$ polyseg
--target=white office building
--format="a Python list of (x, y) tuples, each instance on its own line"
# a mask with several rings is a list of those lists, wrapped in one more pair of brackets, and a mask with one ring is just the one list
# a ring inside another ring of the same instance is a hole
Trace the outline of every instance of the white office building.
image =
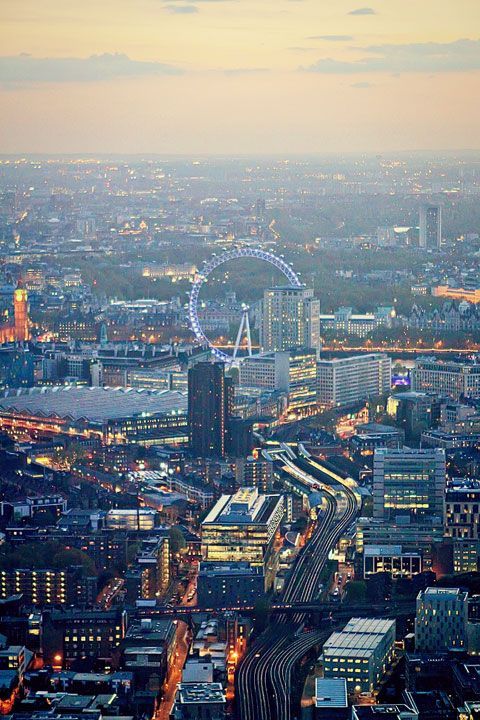
[(386, 619), (352, 618), (341, 632), (333, 632), (323, 646), (323, 655), (324, 677), (329, 678), (345, 678), (349, 694), (357, 692), (373, 692), (378, 686), (393, 656), (396, 625), (394, 620)]
[(415, 643), (417, 651), (434, 653), (452, 649), (461, 650), (467, 650), (468, 594), (457, 588), (447, 588), (429, 587), (418, 594), (416, 604), (415, 637)]
[(271, 391), (282, 391), (288, 393), (288, 406), (291, 411), (304, 412), (315, 408), (317, 403), (317, 355), (315, 350), (307, 348), (296, 348), (285, 351), (272, 352), (244, 358), (239, 369), (239, 382), (241, 387), (247, 387), (263, 389)]
[(391, 360), (389, 356), (379, 353), (367, 354), (329, 360), (320, 359), (317, 365), (317, 399), (319, 404), (331, 407), (347, 406), (369, 398), (387, 393), (390, 389), (391, 381)]
[(447, 360), (439, 360), (434, 357), (421, 357), (416, 359), (411, 375), (412, 391), (434, 393), (447, 396), (457, 401), (462, 397), (480, 398), (480, 359), (477, 355), (474, 360), (453, 361)]

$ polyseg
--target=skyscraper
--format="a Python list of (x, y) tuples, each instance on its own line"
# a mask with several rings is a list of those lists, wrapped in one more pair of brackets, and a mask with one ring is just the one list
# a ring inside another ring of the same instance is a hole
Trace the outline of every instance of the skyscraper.
[(226, 441), (228, 420), (232, 412), (233, 400), (233, 386), (231, 380), (225, 377), (223, 363), (207, 362), (200, 362), (190, 369), (188, 375), (188, 412), (190, 449), (199, 457), (224, 457), (226, 452)]
[(441, 206), (437, 205), (425, 205), (420, 208), (419, 219), (419, 247), (427, 249), (440, 249), (442, 238), (442, 215)]
[(407, 448), (399, 449), (377, 448), (374, 455), (373, 486), (373, 517), (386, 521), (393, 521), (397, 516), (405, 515), (414, 520), (420, 520), (425, 517), (444, 517), (444, 497), (446, 482), (446, 470), (445, 451), (439, 448), (427, 449), (413, 449)]
[(294, 286), (283, 286), (266, 289), (264, 293), (260, 342), (264, 351), (282, 351), (297, 347), (303, 347), (318, 350), (320, 342), (320, 307), (318, 299), (313, 298), (313, 289)]

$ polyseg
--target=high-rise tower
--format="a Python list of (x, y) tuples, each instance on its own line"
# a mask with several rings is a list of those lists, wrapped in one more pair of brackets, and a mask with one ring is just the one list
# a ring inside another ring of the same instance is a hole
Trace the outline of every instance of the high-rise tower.
[(188, 379), (188, 409), (190, 444), (190, 449), (199, 457), (224, 457), (226, 453), (226, 446), (227, 426), (233, 403), (233, 387), (230, 379), (225, 377), (223, 363), (200, 362), (189, 370)]
[(419, 223), (419, 247), (428, 249), (440, 250), (442, 238), (442, 213), (441, 206), (437, 205), (425, 205), (420, 208)]
[(264, 291), (262, 313), (261, 338), (261, 346), (264, 351), (282, 351), (297, 347), (304, 347), (318, 351), (320, 343), (319, 331), (320, 327), (320, 312), (319, 301), (313, 296), (313, 289), (293, 286), (272, 287)]

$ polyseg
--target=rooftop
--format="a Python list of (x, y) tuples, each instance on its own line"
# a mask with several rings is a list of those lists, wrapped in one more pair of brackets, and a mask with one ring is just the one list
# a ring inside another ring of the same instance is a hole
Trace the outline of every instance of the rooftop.
[(322, 678), (315, 679), (315, 706), (318, 708), (341, 708), (348, 707), (346, 680), (343, 678)]
[(185, 414), (187, 410), (187, 393), (164, 390), (160, 391), (129, 388), (117, 388), (81, 387), (69, 385), (50, 388), (33, 388), (26, 390), (7, 390), (0, 398), (0, 413), (4, 412), (41, 417), (54, 417), (76, 420), (83, 419), (100, 423), (112, 419), (136, 416), (146, 416), (158, 414)]
[(407, 551), (406, 550), (404, 554), (401, 545), (364, 545), (364, 556), (399, 556), (403, 554), (411, 556), (414, 555), (418, 555), (420, 554), (412, 551)]
[(257, 488), (246, 488), (241, 488), (233, 495), (222, 495), (211, 510), (205, 519), (202, 524), (204, 526), (208, 524), (226, 524), (230, 525), (247, 524), (268, 524), (281, 499), (280, 495), (267, 495), (259, 494)]
[(216, 703), (225, 703), (226, 699), (224, 693), (222, 683), (214, 683), (202, 682), (200, 683), (180, 683), (178, 687), (178, 699), (181, 704)]
[(335, 655), (340, 656), (347, 654), (352, 657), (359, 657), (368, 658), (382, 641), (386, 633), (395, 628), (395, 620), (374, 619), (366, 618), (352, 618), (347, 624), (342, 631), (332, 633), (324, 645), (324, 653), (329, 656)]

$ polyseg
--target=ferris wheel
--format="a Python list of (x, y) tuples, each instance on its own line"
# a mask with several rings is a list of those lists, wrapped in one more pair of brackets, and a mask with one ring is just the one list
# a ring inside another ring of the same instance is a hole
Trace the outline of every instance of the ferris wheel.
[(214, 254), (210, 260), (206, 261), (202, 269), (198, 271), (193, 281), (189, 296), (188, 314), (191, 328), (199, 343), (208, 345), (216, 358), (229, 364), (233, 363), (236, 359), (243, 335), (246, 334), (248, 355), (252, 355), (252, 349), (249, 318), (249, 305), (242, 304), (240, 323), (233, 354), (229, 355), (218, 348), (212, 343), (202, 329), (198, 315), (198, 302), (200, 290), (210, 274), (218, 267), (230, 261), (245, 258), (252, 258), (261, 260), (277, 268), (284, 276), (290, 285), (301, 288), (302, 284), (298, 276), (286, 261), (270, 252), (254, 248), (244, 247), (226, 251), (219, 255)]

